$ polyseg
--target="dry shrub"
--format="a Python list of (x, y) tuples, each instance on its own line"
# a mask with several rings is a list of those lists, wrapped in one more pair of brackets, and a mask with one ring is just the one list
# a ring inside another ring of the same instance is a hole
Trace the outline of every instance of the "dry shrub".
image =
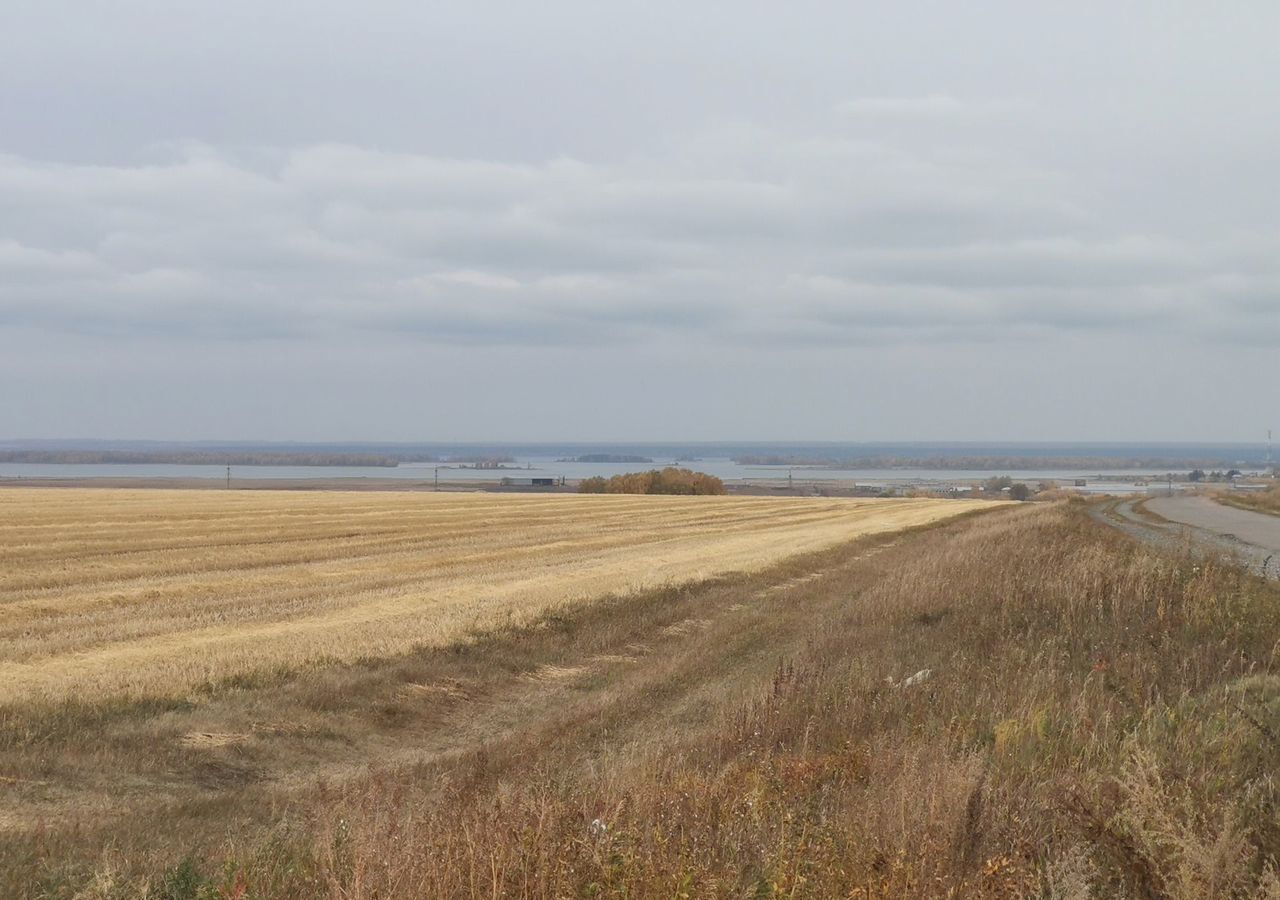
[(1040, 490), (1035, 493), (1033, 499), (1037, 501), (1066, 501), (1080, 497), (1080, 492), (1068, 488), (1064, 488), (1059, 486), (1047, 487), (1041, 486)]
[(722, 495), (727, 493), (723, 483), (718, 477), (684, 468), (666, 467), (659, 470), (622, 474), (606, 478), (599, 476), (584, 479), (579, 485), (579, 493), (638, 494), (693, 495)]

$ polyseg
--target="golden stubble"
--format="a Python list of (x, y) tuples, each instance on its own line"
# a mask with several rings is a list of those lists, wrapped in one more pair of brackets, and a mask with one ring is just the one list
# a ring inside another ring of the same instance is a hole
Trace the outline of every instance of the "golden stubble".
[(464, 640), (469, 632), (509, 621), (519, 624), (560, 605), (742, 571), (756, 571), (794, 554), (818, 550), (856, 537), (920, 526), (982, 507), (982, 501), (497, 494), (244, 491), (232, 492), (93, 489), (19, 489), (0, 491), (0, 701), (179, 696), (203, 683), (249, 672), (382, 656)]

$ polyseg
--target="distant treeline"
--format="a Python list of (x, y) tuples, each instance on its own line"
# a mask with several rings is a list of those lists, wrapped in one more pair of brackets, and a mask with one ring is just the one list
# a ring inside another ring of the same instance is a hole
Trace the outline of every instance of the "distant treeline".
[(440, 456), (416, 453), (399, 454), (344, 452), (231, 450), (169, 450), (26, 449), (22, 450), (0, 450), (0, 463), (73, 464), (170, 464), (193, 465), (376, 467), (391, 468), (407, 462), (475, 465), (479, 468), (495, 468), (517, 461), (512, 456)]
[(497, 454), (441, 455), (413, 452), (394, 452), (375, 455), (391, 460), (391, 464), (400, 463), (434, 463), (458, 465), (473, 465), (479, 468), (497, 468), (517, 461), (514, 456)]
[(584, 479), (579, 486), (579, 493), (646, 494), (689, 495), (718, 495), (726, 493), (723, 482), (717, 477), (683, 468), (667, 467), (663, 469), (619, 475), (607, 479), (599, 476)]
[(560, 459), (556, 462), (595, 463), (653, 463), (653, 459), (645, 456), (621, 454), (593, 453), (578, 456)]
[(1124, 458), (1081, 456), (939, 456), (929, 457), (873, 456), (853, 458), (828, 458), (776, 455), (748, 455), (734, 458), (734, 462), (741, 465), (796, 466), (809, 466), (833, 469), (900, 469), (988, 470), (1064, 469), (1073, 470), (1120, 469), (1170, 469), (1175, 471), (1192, 467), (1224, 465), (1220, 460), (1183, 460), (1164, 458)]
[(347, 467), (397, 467), (399, 460), (388, 456), (371, 454), (339, 453), (176, 451), (52, 450), (0, 450), (0, 463), (67, 464), (87, 465), (100, 464), (162, 464), (240, 466), (324, 466)]

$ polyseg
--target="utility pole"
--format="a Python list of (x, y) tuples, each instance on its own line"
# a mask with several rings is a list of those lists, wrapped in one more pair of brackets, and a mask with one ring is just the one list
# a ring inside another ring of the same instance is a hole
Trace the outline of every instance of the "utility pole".
[(231, 467), (229, 464), (226, 468), (226, 487), (229, 491), (231, 487)]
[(439, 479), (438, 475), (439, 471), (439, 467), (437, 465), (434, 469), (434, 490), (438, 491), (438, 485)]

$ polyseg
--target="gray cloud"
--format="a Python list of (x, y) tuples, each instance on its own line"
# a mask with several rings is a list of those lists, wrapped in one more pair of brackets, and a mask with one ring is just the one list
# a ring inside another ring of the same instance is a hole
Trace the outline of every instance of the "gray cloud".
[[(403, 381), (437, 365), (523, 367), (519, 378), (550, 390), (575, 381), (582, 359), (636, 378), (662, 372), (697, 405), (735, 409), (730, 398), (740, 383), (768, 395), (767, 377), (821, 397), (849, 373), (914, 387), (912, 404), (930, 404), (921, 373), (970, 354), (1019, 382), (1034, 361), (1058, 359), (1043, 396), (1061, 397), (1082, 347), (1125, 347), (1113, 378), (1195, 359), (1237, 383), (1258, 378), (1230, 367), (1280, 342), (1280, 223), (1272, 162), (1280, 154), (1279, 72), (1268, 36), (1280, 27), (1280, 8), (1259, 1), (1211, 12), (1178, 3), (1178, 14), (1079, 3), (1067, 13), (1004, 0), (961, 12), (942, 4), (873, 4), (875, 14), (801, 0), (786, 17), (717, 2), (645, 4), (643, 9), (560, 0), (545, 9), (372, 2), (360, 9), (325, 0), (301, 16), (285, 4), (228, 0), (215, 11), (178, 11), (135, 0), (108, 9), (19, 0), (0, 36), (0, 342), (46, 383), (100, 358), (100, 378), (147, 369), (158, 379), (200, 362), (206, 382), (249, 378), (247, 361), (289, 383), (291, 365), (336, 371), (370, 384), (379, 360), (399, 359)], [(48, 395), (50, 408), (85, 409), (74, 394)], [(40, 411), (7, 412), (20, 424), (45, 422)]]
[[(369, 150), (344, 144), (242, 153), (187, 143), (165, 161), (129, 166), (54, 164), (10, 156), (0, 159), (0, 320), (58, 330), (208, 336), (298, 335), (334, 328), (403, 331), (421, 340), (535, 344), (659, 340), (672, 331), (694, 331), (717, 343), (766, 334), (781, 342), (828, 325), (823, 341), (857, 340), (856, 329), (911, 329), (940, 341), (1013, 329), (1195, 328), (1210, 315), (1229, 318), (1213, 335), (1249, 334), (1248, 320), (1276, 312), (1265, 288), (1242, 293), (1232, 284), (1268, 284), (1276, 269), (1267, 233), (1250, 232), (1239, 242), (1192, 244), (1180, 236), (1125, 231), (1078, 205), (1066, 181), (1011, 158), (949, 160), (904, 143), (846, 145), (832, 132), (789, 136), (756, 129), (751, 143), (735, 145), (729, 171), (694, 150), (602, 165), (562, 160), (518, 165)], [(922, 110), (953, 106), (924, 97)], [(898, 107), (873, 99), (870, 110)]]

